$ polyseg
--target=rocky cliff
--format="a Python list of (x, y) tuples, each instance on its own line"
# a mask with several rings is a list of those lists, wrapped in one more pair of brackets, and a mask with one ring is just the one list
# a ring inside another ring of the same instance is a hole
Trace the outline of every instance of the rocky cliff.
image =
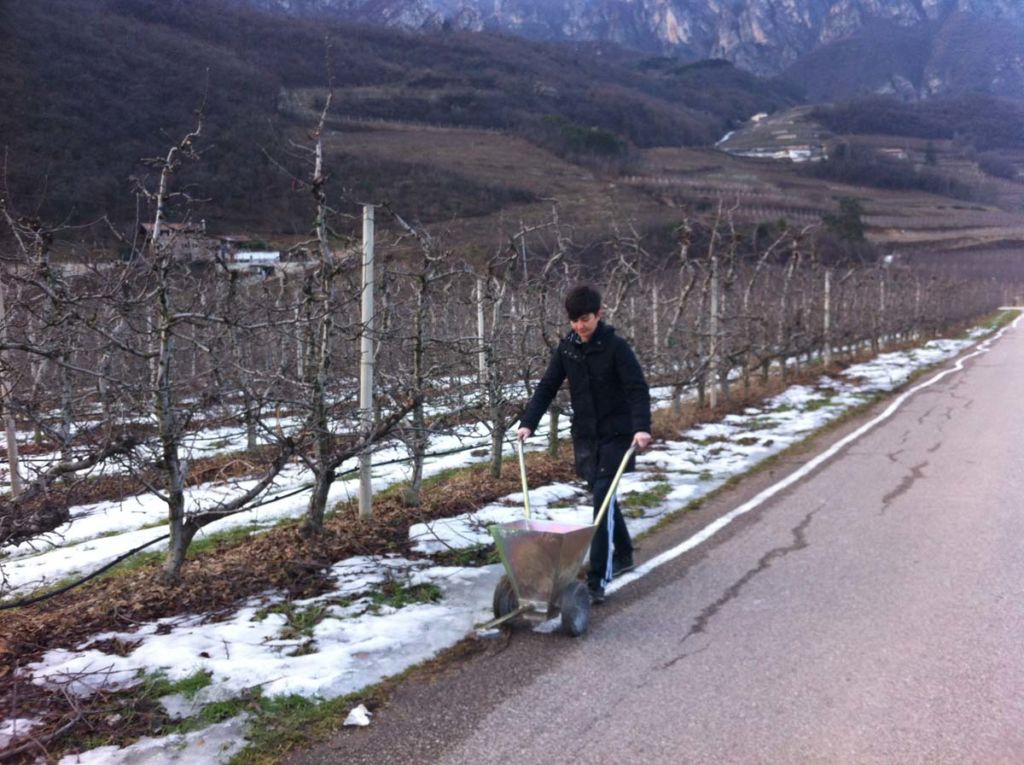
[[(416, 29), (453, 28), (500, 31), (549, 40), (609, 41), (646, 52), (677, 55), (690, 59), (723, 58), (759, 75), (776, 75), (825, 45), (845, 41), (881, 24), (905, 30), (924, 29), (940, 60), (949, 48), (949, 38), (961, 38), (960, 29), (966, 25), (976, 34), (1012, 35), (1011, 49), (995, 68), (990, 78), (1015, 81), (1024, 71), (1024, 4), (1017, 0), (240, 0), (262, 8), (300, 15), (327, 15), (362, 22)], [(940, 61), (910, 85), (919, 96), (943, 90), (952, 63)], [(928, 56), (918, 66), (928, 68)]]

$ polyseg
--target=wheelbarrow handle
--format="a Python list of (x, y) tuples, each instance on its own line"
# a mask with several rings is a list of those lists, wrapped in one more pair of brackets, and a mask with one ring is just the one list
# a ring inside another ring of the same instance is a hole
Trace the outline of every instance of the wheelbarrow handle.
[(531, 517), (531, 512), (528, 488), (525, 459), (523, 449), (523, 442), (517, 438), (516, 441), (518, 449), (518, 458), (520, 469), (522, 487), (524, 502), (525, 516), (528, 521)]
[(625, 454), (615, 474), (611, 484), (605, 495), (598, 513), (595, 518), (593, 526), (596, 528), (600, 526), (607, 512), (620, 480), (628, 463), (635, 452), (635, 446), (631, 445)]

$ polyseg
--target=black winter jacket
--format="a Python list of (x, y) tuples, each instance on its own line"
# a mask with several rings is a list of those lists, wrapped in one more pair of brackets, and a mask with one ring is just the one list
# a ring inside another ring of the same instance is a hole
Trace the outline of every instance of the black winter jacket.
[(616, 335), (613, 327), (601, 321), (590, 341), (582, 344), (574, 331), (560, 341), (521, 419), (521, 425), (535, 431), (540, 420), (554, 398), (563, 381), (568, 378), (573, 411), (572, 428), (577, 471), (585, 480), (592, 481), (599, 476), (614, 472), (637, 432), (650, 432), (651, 423), (649, 390), (638, 360), (627, 342)]

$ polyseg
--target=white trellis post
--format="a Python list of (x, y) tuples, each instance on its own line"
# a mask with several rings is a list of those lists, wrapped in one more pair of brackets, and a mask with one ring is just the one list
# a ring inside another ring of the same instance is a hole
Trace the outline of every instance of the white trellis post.
[(484, 293), (485, 289), (484, 280), (478, 277), (476, 287), (477, 330), (478, 346), (478, 371), (481, 384), (485, 382), (487, 378), (487, 365), (485, 345), (485, 332)]
[(877, 336), (875, 352), (886, 345), (885, 338), (885, 334), (887, 327), (886, 312), (887, 308), (886, 301), (886, 279), (888, 267), (892, 261), (893, 255), (887, 255), (883, 257), (879, 270), (879, 309), (876, 334)]
[(651, 303), (652, 315), (652, 332), (653, 350), (656, 360), (660, 352), (659, 304), (659, 293), (657, 283), (652, 284), (652, 299)]
[(915, 297), (914, 312), (912, 328), (912, 337), (916, 340), (921, 337), (921, 293), (922, 291), (920, 278), (915, 276)]
[(832, 349), (832, 308), (831, 293), (832, 271), (831, 267), (826, 267), (824, 273), (823, 319), (823, 361), (826, 367), (831, 366), (833, 360)]
[[(19, 459), (14, 418), (9, 403), (11, 392), (5, 370), (0, 376), (0, 406), (2, 406), (8, 451), (8, 461), (10, 473), (11, 497), (17, 497), (21, 492), (21, 480), (19, 470)], [(3, 289), (4, 284), (0, 283), (0, 339), (6, 344), (7, 338), (7, 319)], [(7, 367), (7, 352), (4, 351), (4, 366)]]
[[(374, 344), (373, 339), (374, 307), (374, 209), (373, 205), (364, 205), (363, 210), (362, 278), (360, 384), (359, 402), (361, 423), (367, 436), (373, 431), (373, 421)], [(359, 457), (359, 517), (365, 519), (372, 517), (372, 460), (371, 453), (372, 445), (368, 444)]]
[(710, 409), (716, 409), (718, 402), (718, 377), (720, 364), (719, 325), (719, 265), (717, 253), (713, 253), (711, 260), (710, 296), (709, 315), (709, 372), (708, 377), (711, 383), (710, 388)]

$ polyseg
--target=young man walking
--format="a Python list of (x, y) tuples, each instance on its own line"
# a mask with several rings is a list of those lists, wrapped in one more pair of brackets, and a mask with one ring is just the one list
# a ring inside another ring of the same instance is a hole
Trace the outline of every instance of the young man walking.
[[(592, 491), (595, 519), (616, 472), (631, 444), (642, 452), (651, 442), (649, 390), (639, 363), (629, 344), (615, 334), (614, 328), (602, 321), (601, 294), (590, 285), (579, 285), (566, 294), (565, 303), (571, 329), (552, 354), (549, 364), (522, 416), (517, 435), (521, 441), (531, 436), (564, 380), (568, 377), (572, 407), (572, 434), (576, 471)], [(596, 529), (591, 545), (588, 585), (593, 602), (600, 603), (605, 599), (604, 589), (614, 576), (633, 567), (633, 547), (617, 498), (613, 497), (601, 528)], [(633, 470), (635, 461), (631, 460), (626, 470)]]

